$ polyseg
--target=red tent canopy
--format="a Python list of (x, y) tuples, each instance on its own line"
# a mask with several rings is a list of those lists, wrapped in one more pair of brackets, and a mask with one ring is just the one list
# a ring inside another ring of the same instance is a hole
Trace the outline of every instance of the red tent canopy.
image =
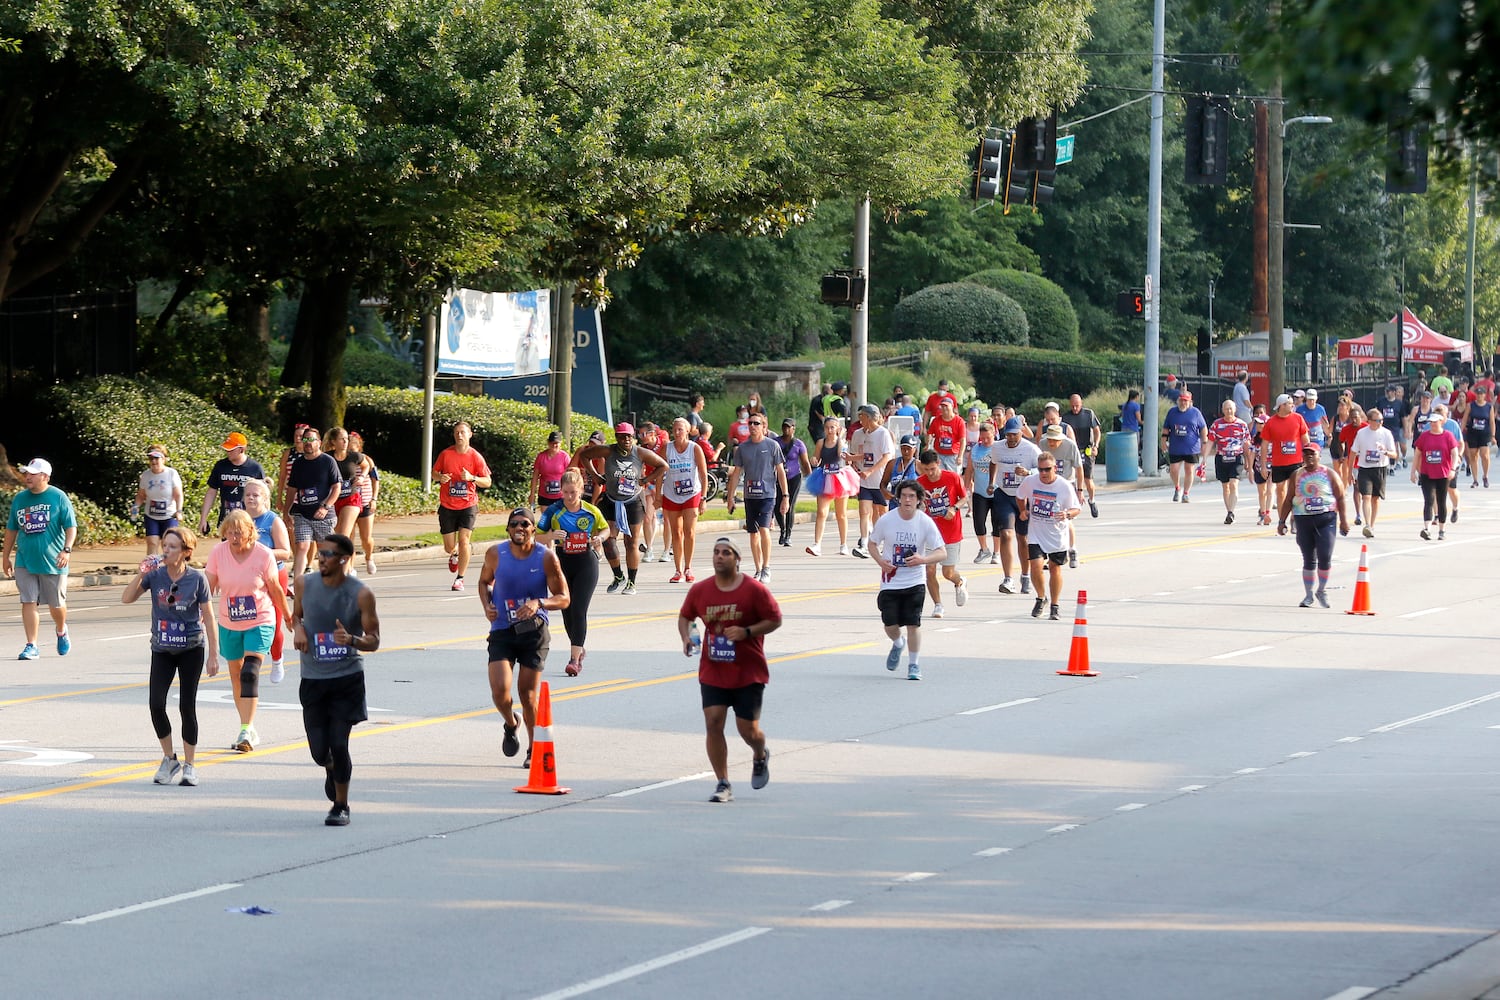
[[(1462, 360), (1473, 362), (1472, 345), (1469, 341), (1447, 337), (1438, 333), (1416, 318), (1409, 309), (1403, 310), (1401, 359), (1403, 363), (1424, 364), (1443, 363), (1445, 351), (1460, 351)], [(1352, 359), (1360, 364), (1391, 359), (1378, 355), (1373, 332), (1362, 337), (1338, 341), (1338, 360)], [(1393, 315), (1391, 322), (1397, 321)]]

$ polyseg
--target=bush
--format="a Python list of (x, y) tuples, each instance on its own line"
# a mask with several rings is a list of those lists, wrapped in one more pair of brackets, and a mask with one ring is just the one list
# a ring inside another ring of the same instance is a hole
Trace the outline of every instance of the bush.
[(1139, 364), (1128, 367), (1117, 366), (1122, 359), (1117, 356), (1096, 356), (1078, 353), (982, 344), (958, 344), (950, 347), (971, 364), (980, 395), (987, 400), (1014, 405), (1016, 401), (1040, 397), (1059, 399), (1073, 392), (1086, 395), (1102, 387), (1138, 384), (1141, 376)]
[[(126, 520), (109, 514), (86, 497), (74, 494), (64, 488), (73, 504), (78, 527), (75, 545), (80, 546), (105, 545), (131, 541), (137, 534), (136, 527)], [(8, 512), (13, 498), (19, 491), (0, 488), (0, 511)]]
[(892, 310), (890, 328), (895, 339), (935, 340), (1025, 345), (1030, 341), (1025, 311), (1015, 300), (996, 290), (975, 284), (957, 282), (930, 286), (903, 298)]
[(961, 280), (999, 291), (1016, 301), (1026, 314), (1030, 338), (1029, 345), (1038, 348), (1069, 351), (1077, 350), (1079, 342), (1079, 321), (1066, 292), (1058, 285), (1042, 276), (1014, 269), (997, 268), (973, 273)]
[(421, 385), (420, 376), (416, 368), (408, 362), (381, 351), (369, 350), (356, 350), (352, 346), (345, 356), (343, 362), (345, 384), (349, 386), (376, 386), (390, 388), (405, 388)]
[(678, 387), (702, 394), (706, 399), (725, 394), (726, 388), (722, 369), (695, 365), (679, 365), (663, 368), (644, 369), (635, 372), (634, 376), (649, 382)]

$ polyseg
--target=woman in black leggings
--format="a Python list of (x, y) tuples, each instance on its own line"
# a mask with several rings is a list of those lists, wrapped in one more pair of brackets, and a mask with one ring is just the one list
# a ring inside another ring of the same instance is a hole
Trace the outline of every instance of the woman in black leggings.
[(582, 670), (587, 632), (587, 619), (590, 603), (598, 582), (598, 547), (610, 534), (609, 522), (598, 508), (582, 499), (584, 487), (583, 475), (576, 469), (569, 469), (563, 473), (560, 488), (562, 499), (549, 506), (539, 519), (537, 540), (554, 542), (561, 569), (568, 584), (570, 604), (560, 613), (571, 645), (570, 658), (565, 669), (567, 676), (577, 676)]
[[(187, 565), (197, 541), (193, 531), (183, 526), (168, 528), (162, 535), (160, 556), (150, 556), (140, 564), (140, 573), (123, 591), (122, 603), (134, 603), (144, 592), (152, 595), (151, 659), (149, 681), (149, 708), (153, 726), (164, 753), (153, 781), (157, 784), (169, 784), (180, 777), (181, 785), (197, 786), (194, 759), (198, 734), (196, 695), (206, 658), (210, 676), (217, 672), (217, 633), (207, 581), (203, 574)], [(181, 761), (173, 750), (172, 726), (166, 710), (167, 695), (174, 677), (179, 683), (183, 752)]]

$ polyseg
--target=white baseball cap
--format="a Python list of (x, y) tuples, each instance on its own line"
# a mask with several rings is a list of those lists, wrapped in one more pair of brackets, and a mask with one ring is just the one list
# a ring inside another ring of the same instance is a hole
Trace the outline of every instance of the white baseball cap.
[(47, 460), (40, 458), (35, 458), (29, 463), (18, 468), (24, 473), (45, 475), (51, 477), (53, 470), (51, 464)]

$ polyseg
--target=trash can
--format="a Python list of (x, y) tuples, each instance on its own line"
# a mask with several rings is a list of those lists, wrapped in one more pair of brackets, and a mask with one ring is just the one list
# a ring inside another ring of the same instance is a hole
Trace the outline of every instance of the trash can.
[(1105, 449), (1106, 481), (1112, 483), (1135, 482), (1139, 477), (1138, 455), (1139, 457), (1138, 433), (1130, 431), (1114, 431), (1106, 434)]

